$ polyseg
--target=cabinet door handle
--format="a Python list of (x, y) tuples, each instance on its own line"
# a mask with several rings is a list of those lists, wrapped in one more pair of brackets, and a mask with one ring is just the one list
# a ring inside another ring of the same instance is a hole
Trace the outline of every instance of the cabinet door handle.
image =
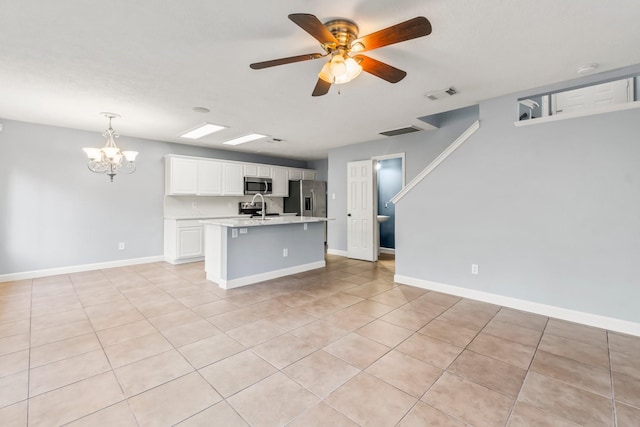
[(351, 214), (349, 213), (346, 215), (349, 217), (351, 217)]

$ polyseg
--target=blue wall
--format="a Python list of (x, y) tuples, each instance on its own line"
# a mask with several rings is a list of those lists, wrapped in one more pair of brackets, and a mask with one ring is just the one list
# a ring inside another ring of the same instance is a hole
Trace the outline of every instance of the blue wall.
[(378, 204), (378, 215), (387, 215), (391, 217), (387, 222), (380, 224), (380, 246), (384, 248), (395, 248), (395, 204), (388, 202), (393, 197), (402, 189), (402, 158), (394, 158), (392, 159), (385, 159), (378, 162), (380, 166), (377, 172)]

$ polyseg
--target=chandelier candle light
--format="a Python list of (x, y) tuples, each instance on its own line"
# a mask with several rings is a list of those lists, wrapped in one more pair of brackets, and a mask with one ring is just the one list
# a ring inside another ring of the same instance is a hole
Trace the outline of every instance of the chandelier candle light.
[(132, 174), (136, 169), (135, 162), (138, 152), (134, 151), (122, 151), (115, 145), (115, 138), (119, 138), (119, 134), (114, 131), (111, 125), (111, 119), (120, 117), (120, 115), (112, 113), (100, 113), (109, 119), (109, 126), (103, 135), (107, 139), (105, 147), (99, 148), (83, 148), (89, 159), (87, 166), (91, 172), (102, 174), (107, 173), (112, 183), (114, 176), (118, 173)]

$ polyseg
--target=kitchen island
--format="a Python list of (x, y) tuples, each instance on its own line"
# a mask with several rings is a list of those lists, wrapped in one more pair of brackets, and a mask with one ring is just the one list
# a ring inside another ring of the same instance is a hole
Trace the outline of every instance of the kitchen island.
[(327, 218), (291, 216), (278, 216), (263, 218), (241, 218), (213, 219), (203, 221), (205, 238), (205, 268), (207, 280), (215, 282), (223, 289), (230, 289), (301, 272), (324, 267), (324, 228)]

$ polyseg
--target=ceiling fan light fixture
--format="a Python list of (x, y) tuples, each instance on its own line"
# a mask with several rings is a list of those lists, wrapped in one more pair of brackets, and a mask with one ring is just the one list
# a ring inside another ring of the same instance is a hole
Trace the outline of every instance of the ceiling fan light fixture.
[(339, 54), (338, 55), (334, 55), (329, 64), (331, 73), (336, 77), (341, 76), (347, 72), (347, 68), (344, 57)]
[(364, 50), (365, 49), (365, 45), (361, 42), (359, 41), (355, 41), (357, 42), (352, 43), (351, 47), (351, 51), (354, 52), (359, 52)]
[(334, 76), (331, 72), (330, 66), (330, 62), (326, 62), (323, 66), (321, 70), (318, 75), (318, 77), (326, 82), (331, 84), (334, 83)]
[(336, 84), (340, 84), (349, 82), (356, 78), (362, 71), (362, 67), (354, 58), (348, 57), (345, 61), (346, 68), (346, 72), (340, 76), (336, 76), (335, 81)]

